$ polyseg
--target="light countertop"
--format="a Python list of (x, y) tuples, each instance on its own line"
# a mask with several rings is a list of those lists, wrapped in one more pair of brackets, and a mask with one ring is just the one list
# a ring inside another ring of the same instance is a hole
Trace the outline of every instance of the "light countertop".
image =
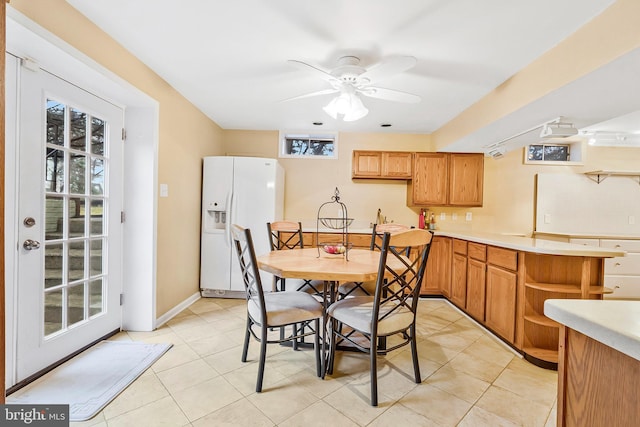
[(626, 252), (621, 250), (574, 244), (534, 238), (494, 233), (436, 231), (436, 235), (440, 235), (455, 238), (521, 251), (533, 253), (555, 255), (599, 257), (612, 257), (625, 256)]
[[(605, 258), (614, 257), (625, 256), (626, 252), (622, 250), (577, 244), (573, 244), (548, 240), (544, 239), (494, 233), (489, 233), (465, 231), (454, 231), (436, 230), (435, 235), (455, 238), (514, 250), (540, 254), (574, 256), (599, 257)], [(349, 233), (369, 234), (373, 231), (369, 228), (348, 228)], [(324, 233), (329, 232), (341, 232), (341, 230), (321, 229), (317, 231)], [(309, 232), (316, 232), (315, 228), (305, 227), (302, 231)]]
[(606, 239), (619, 240), (636, 240), (640, 239), (640, 235), (634, 234), (622, 234), (600, 233), (569, 232), (534, 232), (534, 236), (535, 235), (545, 236), (544, 235), (557, 237), (574, 238)]
[(608, 346), (640, 361), (640, 301), (597, 300), (557, 299), (550, 299), (545, 301), (544, 314), (548, 317), (560, 323)]

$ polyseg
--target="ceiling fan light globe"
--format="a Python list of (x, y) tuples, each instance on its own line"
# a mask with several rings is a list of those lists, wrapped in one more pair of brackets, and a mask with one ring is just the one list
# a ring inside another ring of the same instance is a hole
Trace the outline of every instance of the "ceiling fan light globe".
[(346, 112), (343, 118), (344, 121), (355, 121), (366, 116), (368, 113), (368, 109), (364, 105), (360, 97), (355, 94), (354, 93), (351, 97), (350, 109)]
[(347, 122), (354, 121), (358, 120), (366, 116), (369, 112), (367, 108), (363, 106), (363, 107), (364, 108), (351, 111), (344, 115), (343, 120), (343, 121)]
[(326, 113), (330, 115), (332, 118), (337, 119), (339, 115), (344, 115), (351, 107), (351, 102), (350, 98), (348, 94), (343, 93), (338, 96), (332, 99), (323, 109)]

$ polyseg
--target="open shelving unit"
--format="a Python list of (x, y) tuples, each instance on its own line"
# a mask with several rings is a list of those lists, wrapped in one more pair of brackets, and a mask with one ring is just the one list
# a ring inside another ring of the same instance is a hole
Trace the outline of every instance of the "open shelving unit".
[(523, 298), (524, 310), (522, 321), (523, 340), (522, 345), (522, 350), (526, 359), (537, 365), (550, 368), (556, 367), (558, 362), (558, 345), (560, 324), (544, 316), (544, 302), (548, 299), (602, 299), (602, 295), (612, 291), (602, 285), (603, 281), (604, 264), (601, 258), (596, 258), (573, 256), (556, 256), (528, 253), (525, 256), (525, 270)]

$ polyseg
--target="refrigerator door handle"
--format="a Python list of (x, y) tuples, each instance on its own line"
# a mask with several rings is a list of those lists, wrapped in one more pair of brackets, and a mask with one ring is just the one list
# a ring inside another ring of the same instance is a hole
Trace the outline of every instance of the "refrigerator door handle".
[(228, 248), (232, 248), (231, 241), (231, 236), (230, 225), (231, 227), (233, 209), (232, 204), (234, 199), (233, 195), (233, 191), (230, 191), (227, 195), (227, 208), (225, 213), (226, 217), (225, 222), (225, 242)]

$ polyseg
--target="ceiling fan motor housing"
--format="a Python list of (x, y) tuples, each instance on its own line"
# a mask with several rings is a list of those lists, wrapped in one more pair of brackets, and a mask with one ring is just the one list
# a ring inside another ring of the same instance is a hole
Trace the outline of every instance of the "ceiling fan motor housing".
[(358, 81), (358, 77), (367, 70), (359, 65), (360, 61), (359, 57), (351, 56), (344, 56), (338, 59), (338, 66), (330, 73), (342, 81), (350, 84), (363, 83)]

